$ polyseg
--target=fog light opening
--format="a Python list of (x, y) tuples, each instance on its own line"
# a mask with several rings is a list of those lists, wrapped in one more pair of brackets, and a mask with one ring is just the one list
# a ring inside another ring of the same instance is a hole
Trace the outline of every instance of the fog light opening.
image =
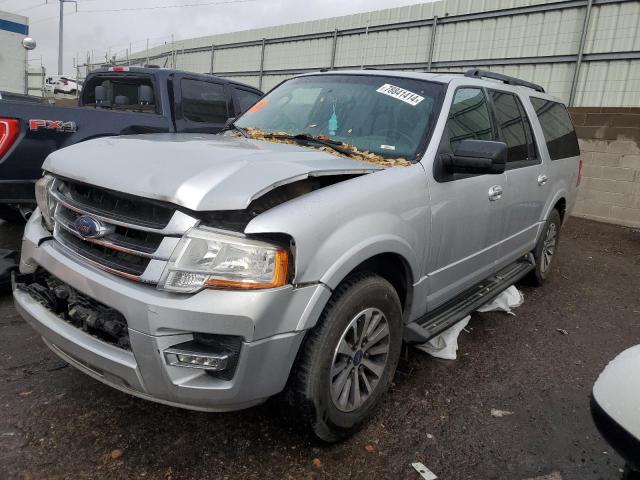
[(229, 361), (229, 356), (225, 354), (211, 354), (181, 350), (172, 348), (164, 351), (165, 359), (168, 365), (179, 367), (192, 368), (214, 371), (222, 371), (226, 369)]

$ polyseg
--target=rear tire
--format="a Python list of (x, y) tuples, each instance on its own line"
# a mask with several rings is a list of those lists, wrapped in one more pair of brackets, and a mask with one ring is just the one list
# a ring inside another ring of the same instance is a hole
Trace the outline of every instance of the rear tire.
[(300, 423), (324, 442), (335, 442), (354, 434), (369, 419), (392, 381), (400, 355), (402, 343), (402, 312), (398, 294), (389, 282), (374, 273), (355, 274), (337, 287), (322, 314), (316, 326), (309, 332), (296, 361), (284, 397), (297, 412)]
[(562, 223), (561, 217), (559, 211), (554, 208), (546, 222), (533, 252), (536, 264), (535, 269), (529, 273), (525, 280), (526, 283), (534, 286), (541, 286), (546, 280), (550, 272), (553, 261), (556, 255), (560, 231)]

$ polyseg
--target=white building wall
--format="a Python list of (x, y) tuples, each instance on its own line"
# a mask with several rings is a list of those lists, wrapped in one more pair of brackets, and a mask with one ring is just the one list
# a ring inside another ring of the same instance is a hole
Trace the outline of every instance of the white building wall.
[(0, 11), (0, 91), (6, 91), (18, 93), (25, 93), (25, 77), (26, 59), (27, 52), (22, 46), (22, 40), (28, 33), (28, 19), (22, 16)]

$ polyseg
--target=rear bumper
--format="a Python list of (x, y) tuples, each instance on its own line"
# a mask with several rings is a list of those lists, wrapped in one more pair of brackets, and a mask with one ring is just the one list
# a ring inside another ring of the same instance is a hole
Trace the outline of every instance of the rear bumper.
[[(299, 288), (287, 287), (265, 291), (243, 292), (205, 290), (194, 295), (172, 294), (114, 276), (88, 266), (57, 247), (40, 224), (39, 211), (28, 222), (23, 241), (21, 267), (23, 274), (42, 268), (76, 290), (120, 312), (127, 320), (131, 350), (126, 350), (88, 334), (46, 308), (25, 291), (14, 288), (15, 305), (20, 313), (39, 333), (50, 348), (59, 356), (83, 372), (119, 390), (160, 403), (196, 410), (213, 411), (238, 410), (258, 403), (283, 390), (305, 333), (299, 326), (311, 324), (306, 319), (318, 315), (330, 293), (326, 286), (320, 284)], [(163, 354), (164, 350), (192, 340), (195, 332), (216, 335), (230, 335), (242, 338), (238, 362), (231, 380), (215, 377), (202, 370), (168, 365)]]

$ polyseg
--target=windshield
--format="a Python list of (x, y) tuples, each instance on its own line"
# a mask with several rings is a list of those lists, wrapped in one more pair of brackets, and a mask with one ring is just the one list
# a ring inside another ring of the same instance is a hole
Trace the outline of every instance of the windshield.
[(425, 138), (429, 134), (439, 107), (438, 99), (443, 88), (441, 84), (418, 80), (385, 76), (330, 74), (295, 78), (282, 84), (257, 103), (235, 122), (236, 126), (252, 131), (254, 129), (262, 133), (284, 133), (292, 135), (306, 134), (311, 136), (325, 138), (353, 146), (360, 150), (391, 158), (414, 159)]

